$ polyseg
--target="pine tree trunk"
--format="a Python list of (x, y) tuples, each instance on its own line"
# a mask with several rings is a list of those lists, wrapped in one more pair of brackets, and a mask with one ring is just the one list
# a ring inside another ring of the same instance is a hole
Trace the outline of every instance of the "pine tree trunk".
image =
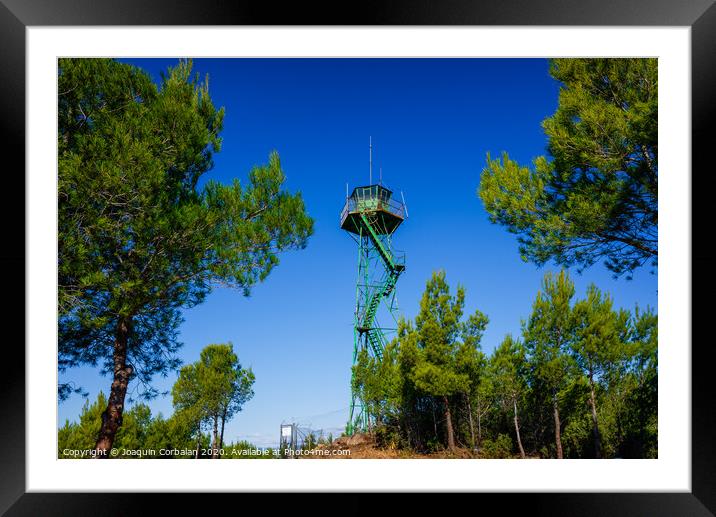
[(596, 400), (593, 379), (593, 377), (591, 373), (589, 378), (590, 382), (590, 403), (592, 411), (593, 427), (593, 431), (595, 450), (595, 458), (601, 458), (601, 438), (598, 426), (598, 420), (596, 406)]
[[(616, 450), (616, 454), (622, 457), (623, 453), (624, 434), (621, 423), (622, 419), (620, 418), (619, 413), (617, 413), (616, 424), (617, 427), (616, 432), (616, 439), (617, 437), (616, 443), (620, 444)], [(620, 401), (618, 407), (621, 407), (622, 402)]]
[(415, 445), (412, 435), (412, 427), (409, 422), (403, 415), (406, 413), (402, 412), (401, 413), (401, 417), (400, 417), (403, 422), (403, 427), (405, 428), (406, 432), (407, 439), (409, 447), (414, 447)]
[(445, 411), (446, 425), (448, 448), (451, 450), (455, 448), (455, 444), (454, 433), (451, 419), (451, 415), (448, 398), (447, 396), (443, 396), (443, 400), (445, 407)]
[(117, 432), (121, 426), (125, 398), (130, 377), (132, 373), (132, 367), (126, 364), (128, 338), (130, 330), (130, 322), (122, 317), (117, 324), (113, 354), (113, 378), (107, 407), (102, 414), (101, 426), (95, 448), (97, 458), (107, 458)]
[(212, 456), (212, 460), (218, 457), (217, 451), (218, 447), (218, 415), (214, 415), (213, 424), (213, 433)]
[(478, 425), (478, 442), (477, 444), (479, 449), (481, 446), (482, 441), (481, 438), (481, 407), (479, 394), (477, 398), (478, 405), (477, 409)]
[(225, 407), (224, 409), (221, 418), (221, 427), (219, 443), (219, 449), (223, 448), (223, 440), (225, 424), (226, 415), (227, 411)]
[(434, 437), (437, 441), (437, 426), (435, 412), (435, 404), (433, 400), (432, 408), (432, 412), (434, 427)]
[(556, 395), (554, 395), (553, 402), (554, 421), (555, 431), (555, 436), (557, 459), (563, 459), (563, 453), (561, 439), (561, 426), (560, 422), (558, 404)]
[(471, 446), (473, 450), (475, 447), (475, 437), (474, 430), (473, 417), (471, 407), (471, 403), (469, 394), (467, 395), (466, 395), (468, 411), (470, 428), (471, 438)]
[(516, 398), (514, 396), (513, 398), (514, 418), (514, 422), (516, 434), (517, 441), (522, 459), (525, 459), (526, 457), (523, 446), (521, 440), (517, 410), (516, 402)]

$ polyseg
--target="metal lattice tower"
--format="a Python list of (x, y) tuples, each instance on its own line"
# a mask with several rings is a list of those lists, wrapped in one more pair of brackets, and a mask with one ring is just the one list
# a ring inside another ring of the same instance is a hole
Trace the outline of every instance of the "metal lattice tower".
[[(395, 252), (392, 246), (392, 236), (407, 215), (404, 203), (399, 202), (392, 197), (393, 192), (380, 184), (372, 184), (367, 186), (356, 187), (346, 201), (340, 218), (341, 228), (349, 233), (358, 245), (358, 273), (356, 285), (356, 304), (354, 316), (354, 333), (353, 366), (357, 361), (359, 352), (364, 348), (375, 358), (382, 360), (384, 347), (387, 342), (386, 336), (396, 328), (381, 327), (376, 318), (382, 301), (395, 324), (397, 321), (397, 304), (395, 286), (398, 279), (405, 268), (404, 255)], [(357, 430), (365, 430), (369, 425), (371, 417), (367, 412), (359, 394), (354, 391), (352, 382), (350, 413), (347, 431), (350, 436)]]

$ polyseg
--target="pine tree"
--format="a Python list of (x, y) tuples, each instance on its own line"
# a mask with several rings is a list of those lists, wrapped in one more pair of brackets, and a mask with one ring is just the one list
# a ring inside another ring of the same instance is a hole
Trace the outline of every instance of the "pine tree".
[[(98, 365), (113, 378), (96, 448), (103, 458), (120, 430), (128, 385), (134, 380), (148, 399), (158, 394), (151, 384), (152, 377), (178, 368), (178, 332), (182, 309), (199, 304), (217, 283), (243, 290), (245, 295), (278, 264), (278, 252), (304, 247), (312, 230), (312, 219), (306, 214), (300, 194), (290, 194), (281, 189), (285, 178), (277, 153), (270, 156), (267, 165), (253, 168), (246, 184), (223, 185), (214, 181), (200, 182), (213, 165), (213, 154), (220, 150), (224, 110), (215, 108), (209, 94), (208, 83), (193, 75), (191, 62), (183, 61), (166, 72), (158, 86), (139, 68), (106, 59), (59, 59), (58, 130), (59, 173), (58, 188), (59, 372), (83, 364)], [(70, 383), (59, 385), (60, 399), (70, 393)]]
[[(434, 397), (442, 405), (448, 449), (454, 449), (456, 445), (450, 399), (454, 394), (470, 392), (470, 373), (465, 367), (465, 347), (475, 347), (487, 322), (487, 317), (478, 311), (468, 320), (467, 325), (461, 321), (464, 305), (464, 289), (458, 286), (456, 296), (450, 294), (444, 271), (435, 273), (428, 282), (420, 304), (420, 309), (415, 321), (415, 349), (412, 354), (414, 363), (410, 375), (410, 380), (418, 391)], [(458, 338), (468, 336), (467, 343), (461, 343)]]
[(63, 451), (66, 449), (75, 450), (91, 450), (95, 445), (101, 424), (101, 415), (107, 403), (107, 398), (101, 390), (94, 403), (90, 404), (89, 400), (85, 400), (79, 418), (79, 422), (71, 422), (67, 420), (62, 428), (58, 429), (58, 457), (76, 457), (71, 455), (65, 455)]
[(223, 447), (223, 434), (225, 422), (242, 409), (243, 405), (253, 396), (253, 384), (256, 378), (251, 370), (242, 368), (231, 344), (213, 344), (203, 349), (197, 362), (184, 366), (181, 370), (177, 381), (172, 388), (173, 403), (177, 412), (193, 423), (193, 428), (200, 434), (203, 426), (208, 427), (212, 434), (212, 443), (213, 457), (218, 457), (217, 451)]
[(488, 158), (480, 179), (479, 194), (492, 221), (519, 235), (521, 258), (542, 265), (553, 259), (558, 265), (587, 267), (603, 259), (615, 275), (628, 274), (648, 263), (656, 267), (658, 252), (658, 141), (658, 103), (657, 58), (571, 59), (551, 60), (550, 74), (561, 83), (558, 110), (542, 124), (548, 139), (548, 156), (537, 157), (532, 168), (516, 163), (504, 152), (501, 159)]
[(495, 390), (502, 403), (503, 407), (509, 407), (513, 413), (514, 430), (521, 457), (526, 457), (521, 437), (518, 411), (521, 398), (526, 388), (526, 372), (527, 366), (525, 352), (523, 345), (508, 334), (494, 352), (490, 360), (490, 372)]
[(650, 307), (643, 311), (637, 307), (630, 322), (628, 336), (628, 347), (630, 354), (630, 364), (629, 377), (634, 381), (625, 403), (627, 410), (626, 416), (624, 453), (626, 457), (656, 458), (658, 454), (658, 316)]
[(608, 295), (604, 295), (593, 283), (588, 287), (586, 299), (577, 301), (573, 310), (575, 321), (575, 337), (571, 344), (571, 352), (578, 366), (588, 380), (590, 395), (589, 401), (592, 415), (595, 457), (599, 459), (602, 455), (602, 446), (598, 420), (596, 389), (599, 377), (611, 366), (621, 360), (621, 345), (619, 331), (619, 317), (612, 307), (612, 301)]
[(523, 328), (523, 338), (528, 355), (531, 381), (535, 389), (542, 393), (551, 406), (554, 423), (554, 434), (557, 459), (564, 458), (561, 437), (560, 398), (569, 384), (570, 376), (570, 361), (567, 352), (573, 339), (573, 320), (571, 304), (575, 291), (573, 282), (565, 272), (561, 271), (557, 277), (549, 273), (544, 277), (542, 288), (533, 304), (532, 312)]
[[(473, 410), (472, 400), (479, 395), (480, 389), (485, 382), (486, 356), (481, 350), (481, 340), (488, 323), (488, 318), (478, 310), (464, 322), (462, 330), (462, 342), (458, 346), (456, 361), (456, 368), (458, 373), (467, 377), (468, 381), (466, 388), (463, 394), (467, 409), (471, 449), (476, 447), (480, 438), (480, 427), (479, 423), (481, 407), (479, 403), (477, 409), (477, 416)], [(478, 420), (478, 437), (476, 440), (475, 429), (475, 419), (476, 415)]]

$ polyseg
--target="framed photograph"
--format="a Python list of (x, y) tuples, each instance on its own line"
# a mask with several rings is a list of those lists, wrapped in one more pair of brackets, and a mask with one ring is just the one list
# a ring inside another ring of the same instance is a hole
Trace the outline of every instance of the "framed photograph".
[[(716, 508), (713, 434), (716, 429), (708, 340), (693, 332), (704, 325), (708, 303), (692, 296), (711, 287), (713, 256), (697, 236), (708, 231), (706, 188), (696, 188), (710, 146), (706, 130), (716, 110), (716, 8), (710, 0), (664, 5), (632, 0), (619, 5), (508, 2), (495, 7), (460, 1), (437, 7), (423, 1), (362, 8), (349, 18), (305, 8), (279, 12), (244, 4), (221, 7), (159, 1), (147, 6), (2, 1), (3, 133), (8, 152), (19, 156), (24, 176), (15, 175), (24, 208), (5, 205), (7, 219), (24, 209), (25, 227), (11, 223), (3, 259), (9, 271), (23, 269), (25, 353), (14, 350), (3, 405), (4, 478), (0, 506), (9, 515), (85, 514), (100, 504), (108, 515), (132, 512), (140, 492), (158, 492), (170, 507), (177, 492), (351, 492), (354, 499), (370, 492), (462, 492), (506, 499), (533, 514), (712, 515)], [(658, 189), (659, 161), (666, 172)]]

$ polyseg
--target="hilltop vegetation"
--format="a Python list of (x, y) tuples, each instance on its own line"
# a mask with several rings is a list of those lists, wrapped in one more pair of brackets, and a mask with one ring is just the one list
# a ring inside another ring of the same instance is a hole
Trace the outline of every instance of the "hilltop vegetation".
[(479, 311), (463, 319), (465, 292), (460, 286), (453, 295), (441, 271), (429, 279), (415, 321), (401, 321), (396, 338), (387, 346), (382, 362), (363, 353), (355, 369), (354, 380), (373, 419), (373, 432), (379, 446), (391, 449), (405, 449), (423, 453), (463, 447), (487, 458), (527, 457), (556, 458), (625, 457), (650, 458), (657, 457), (657, 316), (650, 309), (616, 310), (609, 296), (591, 285), (584, 298), (576, 299), (574, 285), (568, 274), (546, 275), (519, 337), (508, 335), (489, 356), (482, 352), (480, 342), (489, 319)]
[[(123, 414), (123, 420), (113, 444), (111, 457), (143, 457), (216, 458), (238, 456), (231, 451), (256, 451), (256, 447), (248, 442), (224, 443), (224, 425), (233, 418), (253, 396), (254, 375), (251, 369), (243, 368), (231, 344), (212, 344), (203, 349), (199, 360), (183, 367), (172, 389), (174, 412), (168, 419), (161, 414), (153, 416), (148, 405), (139, 402)], [(101, 391), (94, 403), (85, 402), (77, 423), (67, 421), (58, 431), (58, 458), (76, 457), (79, 451), (93, 451), (102, 423), (102, 414), (107, 405), (107, 397)], [(240, 458), (263, 457), (259, 454), (241, 454)]]

